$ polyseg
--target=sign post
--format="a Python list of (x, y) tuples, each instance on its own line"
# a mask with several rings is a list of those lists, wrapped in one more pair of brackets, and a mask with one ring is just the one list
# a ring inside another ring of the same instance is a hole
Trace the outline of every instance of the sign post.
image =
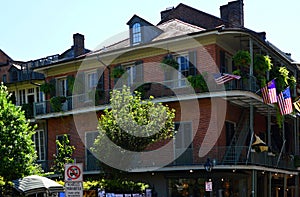
[(83, 197), (83, 183), (82, 185), (83, 180), (82, 171), (83, 173), (82, 166), (83, 166), (82, 163), (77, 163), (79, 164), (65, 164), (65, 191), (66, 197)]

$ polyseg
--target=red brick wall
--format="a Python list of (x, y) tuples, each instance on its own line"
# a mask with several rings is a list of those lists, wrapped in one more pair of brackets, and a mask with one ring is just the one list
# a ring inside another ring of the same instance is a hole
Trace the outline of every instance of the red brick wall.
[[(198, 100), (199, 111), (197, 111), (195, 105), (185, 101), (181, 102), (182, 106), (177, 102), (168, 103), (169, 107), (176, 110), (175, 122), (180, 121), (187, 121), (192, 122), (194, 137), (193, 143), (194, 153), (194, 160), (196, 161), (200, 159), (198, 155), (200, 147), (215, 145), (218, 146), (226, 146), (226, 134), (224, 124), (222, 117), (224, 115), (226, 120), (238, 123), (240, 117), (243, 112), (240, 107), (231, 104), (222, 99), (217, 99), (220, 106), (227, 104), (227, 110), (222, 113), (212, 113), (212, 102), (210, 98)], [(76, 130), (73, 120), (74, 119), (70, 116), (59, 118), (51, 118), (48, 122), (48, 134), (49, 160), (55, 152), (55, 143), (56, 135), (67, 133), (71, 135), (71, 144), (76, 147), (74, 157), (83, 158), (84, 156), (84, 146)], [(214, 73), (218, 71), (220, 62), (219, 55), (220, 50), (222, 50), (218, 45), (213, 44), (193, 49), (197, 51), (197, 68), (202, 72)], [(143, 59), (144, 69), (144, 81), (164, 81), (164, 73), (154, 65), (158, 66), (165, 55), (166, 54)], [(81, 123), (77, 129), (79, 130), (83, 140), (85, 139), (84, 132), (89, 131), (95, 131), (97, 126), (95, 123), (91, 124), (91, 120), (94, 116), (93, 113), (85, 113), (78, 116)], [(256, 132), (266, 131), (264, 116), (256, 115), (254, 122), (255, 122), (254, 131)], [(105, 88), (109, 89), (109, 69), (106, 69), (104, 73), (105, 77)], [(155, 149), (161, 146), (165, 142), (161, 142), (151, 146), (151, 149)], [(113, 79), (111, 79), (111, 84), (113, 88)], [(208, 136), (208, 128), (210, 134)]]

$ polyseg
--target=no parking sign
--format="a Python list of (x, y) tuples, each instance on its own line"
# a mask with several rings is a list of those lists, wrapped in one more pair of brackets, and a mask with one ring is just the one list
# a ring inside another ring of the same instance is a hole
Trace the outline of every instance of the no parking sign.
[(65, 164), (65, 181), (83, 181), (82, 172), (82, 163), (77, 163), (79, 164)]

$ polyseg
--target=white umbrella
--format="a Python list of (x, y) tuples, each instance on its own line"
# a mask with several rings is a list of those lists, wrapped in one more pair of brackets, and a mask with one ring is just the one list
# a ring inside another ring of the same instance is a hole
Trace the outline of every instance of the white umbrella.
[(53, 193), (62, 192), (64, 191), (64, 187), (56, 182), (48, 178), (39, 176), (37, 175), (33, 175), (29, 176), (19, 179), (13, 181), (14, 185), (14, 188), (21, 192), (26, 196), (33, 194), (42, 193), (46, 193), (51, 195)]

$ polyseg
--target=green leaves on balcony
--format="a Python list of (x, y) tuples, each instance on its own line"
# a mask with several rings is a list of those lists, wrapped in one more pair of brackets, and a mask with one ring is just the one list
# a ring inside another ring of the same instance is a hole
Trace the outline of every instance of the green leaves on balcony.
[(167, 69), (169, 68), (167, 67), (173, 67), (171, 68), (177, 69), (179, 68), (179, 64), (174, 57), (170, 54), (169, 54), (163, 58), (160, 65), (161, 65), (161, 66), (164, 70)]
[(52, 97), (50, 100), (51, 108), (52, 108), (54, 112), (58, 112), (62, 111), (63, 102), (64, 104), (66, 101), (66, 97), (62, 96), (55, 96), (57, 97)]
[(114, 67), (111, 73), (111, 77), (115, 79), (118, 78), (119, 78), (127, 71), (121, 66), (117, 66), (115, 67)]
[(232, 59), (233, 59), (234, 64), (239, 68), (246, 67), (250, 66), (251, 62), (251, 57), (249, 52), (248, 51), (240, 50), (236, 52)]
[(44, 82), (46, 83), (42, 84), (41, 83), (40, 90), (46, 94), (54, 95), (55, 93), (55, 84), (51, 82)]
[(205, 80), (206, 74), (202, 75), (200, 74), (199, 74), (192, 76), (188, 76), (187, 78), (193, 88), (201, 90), (199, 91), (201, 92), (207, 92), (208, 90), (208, 88)]

